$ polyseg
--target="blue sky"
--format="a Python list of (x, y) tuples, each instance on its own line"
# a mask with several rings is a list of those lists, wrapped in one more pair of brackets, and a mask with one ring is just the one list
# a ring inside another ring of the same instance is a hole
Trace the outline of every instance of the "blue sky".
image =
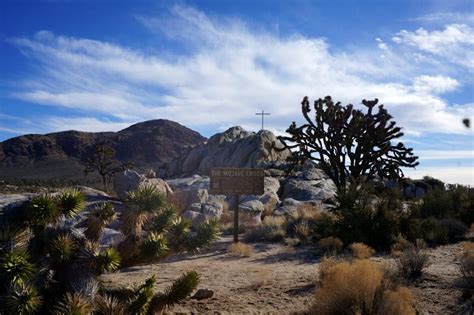
[(467, 117), (474, 118), (474, 1), (157, 1), (3, 1), (0, 5), (0, 141), (26, 133), (45, 133), (65, 130), (100, 131), (119, 130), (135, 122), (159, 118), (177, 121), (207, 136), (238, 124), (250, 130), (259, 130), (260, 120), (254, 114), (262, 108), (273, 114), (267, 118), (266, 128), (282, 135), (292, 120), (301, 121), (300, 100), (306, 95), (313, 99), (330, 95), (337, 100), (359, 106), (362, 99), (379, 98), (405, 132), (404, 142), (420, 156), (420, 167), (406, 172), (411, 177), (430, 175), (446, 181), (474, 185), (474, 150), (473, 129), (464, 128), (460, 120)]

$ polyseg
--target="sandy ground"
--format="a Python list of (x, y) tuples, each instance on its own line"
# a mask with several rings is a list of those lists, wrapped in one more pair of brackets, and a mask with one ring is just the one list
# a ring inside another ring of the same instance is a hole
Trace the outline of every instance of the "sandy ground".
[[(184, 314), (194, 313), (219, 314), (279, 314), (302, 313), (310, 307), (316, 287), (315, 282), (317, 278), (320, 257), (315, 255), (310, 248), (294, 248), (280, 244), (253, 244), (256, 252), (249, 258), (232, 257), (226, 250), (231, 243), (231, 237), (224, 237), (219, 240), (208, 250), (198, 255), (190, 256), (176, 256), (157, 264), (132, 267), (103, 277), (104, 283), (108, 286), (126, 286), (141, 281), (155, 273), (158, 280), (157, 290), (162, 290), (185, 271), (196, 270), (201, 274), (200, 288), (214, 289), (214, 297), (202, 300), (188, 299), (173, 308), (170, 312)], [(459, 265), (456, 258), (460, 250), (459, 245), (448, 245), (429, 250), (431, 264), (422, 279), (410, 286), (418, 300), (417, 309), (420, 314), (462, 314), (463, 307), (460, 301), (461, 293), (455, 284), (459, 276)], [(375, 261), (393, 263), (390, 259), (376, 256)]]

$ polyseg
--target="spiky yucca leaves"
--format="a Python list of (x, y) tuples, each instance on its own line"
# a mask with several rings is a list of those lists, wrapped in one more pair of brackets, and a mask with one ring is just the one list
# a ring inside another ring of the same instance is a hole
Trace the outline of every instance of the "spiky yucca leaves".
[(20, 315), (27, 314), (33, 314), (38, 312), (42, 304), (42, 299), (35, 288), (30, 285), (18, 285), (11, 288), (7, 295), (3, 300), (4, 305), (0, 310), (0, 314), (3, 307), (6, 314), (16, 314)]
[(152, 229), (154, 232), (161, 233), (165, 231), (166, 227), (168, 227), (171, 223), (176, 217), (178, 212), (177, 208), (173, 205), (168, 205), (168, 206), (164, 208), (157, 214), (153, 217), (152, 222)]
[(48, 251), (54, 265), (63, 265), (68, 263), (74, 258), (77, 246), (74, 240), (70, 234), (60, 234), (49, 243), (49, 249)]
[(96, 258), (97, 262), (96, 269), (100, 275), (101, 274), (107, 272), (111, 272), (116, 270), (120, 267), (121, 259), (121, 258), (118, 252), (115, 248), (109, 247), (104, 250), (97, 255)]
[(183, 217), (179, 217), (174, 219), (171, 224), (167, 230), (167, 239), (169, 240), (170, 246), (174, 251), (182, 251), (188, 249), (188, 238), (190, 231), (191, 225), (191, 221), (181, 218)]
[(146, 314), (148, 310), (151, 301), (153, 297), (153, 290), (155, 286), (156, 278), (154, 275), (146, 280), (145, 283), (135, 288), (132, 296), (128, 302), (128, 311), (133, 314)]
[(110, 247), (100, 252), (99, 244), (96, 242), (86, 241), (80, 251), (78, 258), (78, 263), (85, 268), (91, 272), (95, 274), (99, 275), (105, 272), (109, 272), (117, 270), (120, 266), (121, 262), (121, 258), (119, 254), (115, 248)]
[(196, 288), (199, 284), (200, 278), (199, 274), (195, 271), (191, 271), (184, 274), (174, 282), (171, 286), (167, 288), (165, 292), (154, 296), (150, 304), (148, 312), (150, 314), (154, 314), (162, 310), (166, 306), (171, 306), (175, 304), (189, 296)]
[(116, 213), (111, 202), (105, 202), (98, 205), (89, 215), (86, 222), (88, 224), (84, 233), (87, 238), (94, 241), (98, 241), (99, 240), (105, 226), (115, 219)]
[(0, 260), (0, 275), (1, 285), (21, 285), (26, 283), (26, 282), (34, 277), (36, 270), (35, 266), (29, 262), (29, 256), (26, 251), (20, 250), (15, 250), (4, 255)]
[(54, 313), (60, 315), (83, 315), (92, 314), (93, 308), (93, 304), (89, 298), (80, 293), (72, 293), (68, 292), (60, 302), (56, 305), (54, 309)]
[(127, 205), (140, 210), (140, 211), (152, 213), (156, 212), (162, 208), (166, 204), (166, 200), (164, 195), (158, 191), (154, 185), (148, 184), (141, 185), (137, 190), (128, 193), (126, 200)]
[(127, 314), (125, 305), (116, 297), (108, 295), (99, 295), (95, 300), (95, 314), (102, 315), (123, 315)]
[(209, 245), (212, 241), (216, 239), (219, 234), (219, 221), (216, 219), (211, 219), (198, 226), (196, 230), (195, 234), (190, 237), (187, 244), (187, 250), (192, 252), (198, 249)]
[(85, 202), (86, 200), (85, 195), (80, 191), (75, 188), (73, 189), (69, 189), (60, 194), (57, 199), (57, 204), (62, 214), (67, 217), (71, 217), (85, 209), (86, 204)]
[(16, 249), (25, 249), (27, 244), (30, 237), (30, 234), (28, 230), (22, 227), (17, 226), (9, 224), (0, 224), (0, 254), (10, 252)]
[(167, 241), (162, 234), (152, 232), (142, 243), (140, 246), (140, 250), (141, 256), (148, 260), (160, 258), (168, 251)]
[(126, 205), (127, 207), (125, 212), (122, 216), (122, 230), (126, 236), (135, 236), (140, 237), (142, 232), (143, 226), (148, 220), (151, 215), (158, 212), (166, 203), (164, 195), (159, 192), (154, 185), (142, 185), (135, 191), (129, 192), (126, 199)]
[(44, 227), (48, 224), (57, 222), (61, 214), (61, 212), (57, 204), (55, 199), (52, 195), (48, 194), (42, 194), (32, 199), (29, 205), (27, 214), (29, 223), (34, 226), (40, 227)]

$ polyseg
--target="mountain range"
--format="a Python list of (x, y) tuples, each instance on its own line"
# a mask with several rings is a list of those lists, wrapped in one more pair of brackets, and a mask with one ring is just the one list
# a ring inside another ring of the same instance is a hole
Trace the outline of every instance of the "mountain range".
[(137, 169), (157, 168), (168, 162), (179, 157), (186, 151), (193, 147), (203, 144), (207, 139), (197, 132), (175, 122), (163, 119), (158, 119), (138, 123), (117, 132), (102, 132), (94, 133), (90, 132), (68, 131), (45, 134), (29, 134), (9, 139), (0, 143), (0, 180), (7, 180), (11, 179), (20, 180), (52, 180), (56, 179), (67, 180), (76, 180), (84, 177), (84, 162), (94, 153), (96, 144), (106, 144), (116, 150), (115, 158), (119, 161), (126, 162), (133, 162)]

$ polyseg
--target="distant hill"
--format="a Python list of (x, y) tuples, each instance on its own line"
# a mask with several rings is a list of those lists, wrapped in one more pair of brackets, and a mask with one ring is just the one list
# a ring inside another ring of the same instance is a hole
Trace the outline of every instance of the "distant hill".
[(138, 123), (118, 132), (101, 132), (97, 133), (73, 131), (67, 131), (42, 135), (29, 134), (9, 139), (0, 143), (0, 180), (19, 179), (50, 180), (48, 179), (74, 180), (84, 178), (82, 163), (93, 153), (96, 144), (104, 143), (116, 149), (116, 160), (133, 162), (138, 169), (156, 168), (178, 157), (185, 151), (192, 147), (202, 144), (206, 139), (197, 132), (175, 122), (161, 119)]

